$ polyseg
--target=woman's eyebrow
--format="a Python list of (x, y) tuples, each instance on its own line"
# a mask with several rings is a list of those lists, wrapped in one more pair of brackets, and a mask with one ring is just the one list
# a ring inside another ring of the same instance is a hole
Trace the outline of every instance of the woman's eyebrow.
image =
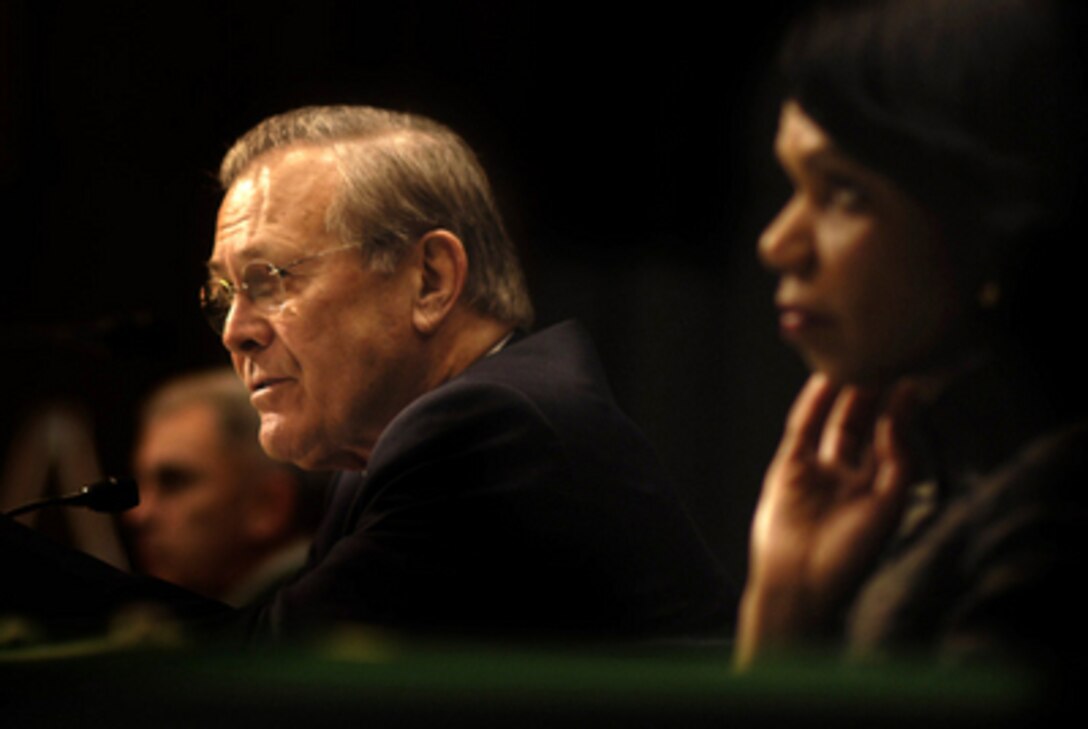
[[(848, 175), (862, 181), (875, 181), (879, 176), (864, 165), (831, 143), (817, 148), (811, 148), (794, 157), (795, 170), (809, 174), (816, 173), (827, 175)], [(780, 157), (780, 163), (789, 171), (784, 159)]]

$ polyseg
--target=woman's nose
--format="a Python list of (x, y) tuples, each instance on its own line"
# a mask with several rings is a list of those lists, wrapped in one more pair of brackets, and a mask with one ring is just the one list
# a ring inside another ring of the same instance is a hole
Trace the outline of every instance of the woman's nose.
[(814, 258), (812, 208), (802, 195), (795, 193), (778, 214), (767, 226), (760, 237), (758, 245), (759, 258), (765, 267), (777, 273), (802, 272), (812, 265)]

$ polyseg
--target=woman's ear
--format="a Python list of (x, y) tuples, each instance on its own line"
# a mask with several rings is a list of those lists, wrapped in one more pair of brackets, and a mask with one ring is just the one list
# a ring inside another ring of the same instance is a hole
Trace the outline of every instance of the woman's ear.
[(421, 272), (419, 290), (413, 310), (413, 324), (420, 333), (426, 335), (434, 333), (441, 325), (460, 298), (468, 271), (468, 262), (463, 243), (455, 234), (443, 229), (427, 232), (418, 242)]

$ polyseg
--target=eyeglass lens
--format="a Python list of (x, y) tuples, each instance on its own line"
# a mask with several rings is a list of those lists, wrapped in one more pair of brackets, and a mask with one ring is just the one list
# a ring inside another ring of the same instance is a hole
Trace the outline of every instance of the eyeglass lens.
[[(269, 262), (255, 261), (248, 264), (243, 270), (241, 288), (256, 307), (266, 311), (273, 309), (283, 301), (282, 277), (278, 268)], [(201, 308), (209, 324), (217, 334), (222, 334), (236, 293), (235, 287), (225, 280), (214, 279), (207, 282), (201, 287), (200, 296)]]

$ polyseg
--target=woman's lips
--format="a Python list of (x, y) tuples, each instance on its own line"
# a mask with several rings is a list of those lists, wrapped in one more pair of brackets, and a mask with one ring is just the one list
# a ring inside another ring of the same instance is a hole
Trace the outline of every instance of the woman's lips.
[(824, 326), (829, 323), (829, 317), (800, 306), (787, 305), (779, 307), (779, 327), (783, 336), (789, 339), (795, 339), (819, 327)]

